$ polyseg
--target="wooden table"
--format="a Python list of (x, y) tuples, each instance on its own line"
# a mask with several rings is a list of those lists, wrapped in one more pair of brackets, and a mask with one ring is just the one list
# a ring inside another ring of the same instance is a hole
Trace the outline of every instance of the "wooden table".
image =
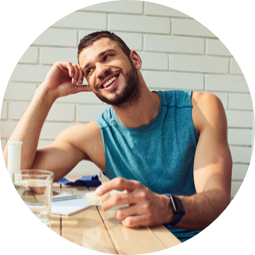
[[(51, 216), (51, 229), (64, 238), (76, 244), (89, 249), (111, 254), (139, 254), (150, 253), (163, 250), (174, 246), (181, 243), (175, 236), (162, 225), (157, 227), (148, 227), (136, 229), (127, 228), (122, 225), (120, 221), (116, 220), (114, 216), (117, 207), (111, 209), (105, 212), (102, 211), (100, 206), (95, 206), (79, 213), (68, 217), (60, 216)], [(80, 187), (73, 187), (62, 185), (54, 184), (53, 195), (59, 193), (66, 192), (75, 195), (79, 194), (83, 195), (88, 192), (96, 190), (94, 188)], [(74, 177), (74, 181), (80, 177)], [(102, 178), (102, 182), (108, 180)]]

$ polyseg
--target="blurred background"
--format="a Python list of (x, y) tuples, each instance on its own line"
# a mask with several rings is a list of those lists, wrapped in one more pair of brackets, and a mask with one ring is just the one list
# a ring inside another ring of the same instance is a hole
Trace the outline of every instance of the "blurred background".
[[(151, 90), (169, 90), (182, 89), (212, 93), (219, 97), (222, 102), (226, 112), (228, 123), (228, 139), (233, 160), (231, 197), (234, 197), (241, 185), (250, 163), (254, 136), (253, 106), (248, 86), (240, 68), (232, 55), (216, 36), (201, 24), (185, 14), (165, 6), (148, 2), (138, 1), (113, 1), (95, 5), (81, 9), (61, 19), (46, 30), (31, 44), (22, 57), (14, 70), (7, 87), (4, 97), (1, 114), (1, 144), (3, 148), (30, 101), (37, 87), (41, 84), (52, 65), (56, 61), (70, 61), (77, 64), (77, 49), (80, 39), (92, 32), (104, 30), (112, 31), (122, 38), (131, 49), (137, 51), (141, 57), (143, 62), (141, 71), (146, 83)], [(93, 120), (105, 109), (110, 107), (97, 99), (92, 93), (85, 92), (58, 99), (49, 113), (41, 133), (38, 148), (51, 144), (59, 133), (70, 126), (88, 122)], [(85, 175), (96, 174), (101, 175), (101, 171), (93, 164), (82, 160), (68, 175)]]

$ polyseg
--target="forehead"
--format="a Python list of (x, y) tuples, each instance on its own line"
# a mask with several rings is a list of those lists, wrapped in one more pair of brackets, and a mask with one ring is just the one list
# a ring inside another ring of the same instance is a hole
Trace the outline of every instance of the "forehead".
[(122, 52), (121, 48), (118, 46), (117, 42), (113, 41), (108, 38), (100, 38), (89, 46), (82, 50), (80, 54), (79, 55), (79, 61), (80, 65), (84, 67), (86, 64), (87, 63), (92, 61), (96, 59), (101, 52), (112, 49), (121, 54)]

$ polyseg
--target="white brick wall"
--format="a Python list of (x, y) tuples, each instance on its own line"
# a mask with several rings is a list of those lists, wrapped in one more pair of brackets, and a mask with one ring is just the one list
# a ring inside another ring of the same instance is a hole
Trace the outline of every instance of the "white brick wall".
[(255, 118), (253, 114), (253, 124), (252, 137), (252, 143), (251, 141), (252, 145), (252, 149), (254, 150), (254, 144), (255, 130)]
[(77, 43), (77, 32), (76, 30), (58, 29), (52, 28), (50, 28), (46, 30), (33, 42), (33, 45), (57, 46), (72, 47), (76, 47)]
[(170, 68), (168, 69), (175, 71), (183, 71), (209, 73), (228, 73), (228, 59), (224, 58), (205, 56), (199, 56), (177, 55), (170, 55)]
[(93, 5), (82, 9), (82, 10), (87, 11), (109, 12), (125, 13), (140, 14), (142, 14), (143, 10), (143, 3), (138, 1), (137, 2), (135, 1), (129, 2), (125, 1), (121, 2), (115, 1), (114, 2), (110, 2)]
[(29, 47), (25, 53), (23, 55), (19, 61), (21, 63), (33, 63), (33, 64), (37, 63), (38, 57), (38, 48), (36, 47)]
[(109, 17), (108, 29), (111, 30), (121, 31), (140, 32), (157, 33), (161, 33), (168, 34), (170, 31), (170, 20), (169, 18), (157, 17), (153, 17), (137, 15), (128, 15), (110, 14)]
[(31, 100), (36, 89), (36, 84), (34, 83), (26, 83), (16, 82), (18, 83), (13, 82), (9, 82), (9, 83), (6, 89), (4, 97), (4, 100), (19, 100), (17, 101), (24, 100)]
[(89, 122), (93, 120), (102, 112), (106, 109), (110, 107), (106, 105), (93, 105), (95, 106), (89, 105), (77, 105), (77, 121), (82, 122)]
[(168, 16), (177, 17), (190, 17), (183, 13), (171, 8), (166, 8), (166, 6), (161, 5), (153, 3), (147, 2), (145, 2), (145, 14), (148, 15)]
[(231, 56), (231, 54), (224, 44), (219, 40), (215, 39), (208, 39), (206, 40), (207, 46), (207, 54), (210, 55), (229, 56)]
[(189, 19), (173, 19), (172, 22), (172, 34), (177, 35), (188, 35), (193, 36), (212, 37), (216, 37), (215, 35), (200, 23), (195, 20)]
[(164, 89), (168, 88), (181, 89), (188, 89), (203, 90), (203, 75), (201, 74), (188, 73), (172, 72), (162, 72), (150, 71), (146, 71), (143, 73), (145, 81), (148, 87), (153, 88), (160, 88)]
[(11, 81), (17, 81), (36, 82), (42, 82), (45, 78), (46, 75), (50, 69), (50, 67), (49, 66), (35, 65), (30, 65), (18, 64), (14, 70), (11, 77)]
[[(213, 93), (220, 98), (226, 111), (228, 123), (228, 139), (233, 159), (232, 186), (231, 197), (235, 195), (238, 190), (247, 171), (251, 156), (253, 107), (247, 83), (238, 64), (227, 48), (214, 34), (201, 24), (185, 14), (170, 8), (150, 2), (132, 1), (112, 1), (91, 6), (77, 11), (63, 18), (44, 31), (32, 44), (22, 56), (12, 75), (5, 93), (1, 114), (1, 143), (3, 147), (31, 99), (37, 86), (43, 81), (47, 72), (55, 61), (70, 61), (77, 64), (77, 47), (81, 38), (92, 32), (106, 29), (114, 32), (123, 39), (131, 49), (138, 51), (143, 61), (142, 74), (150, 90), (160, 90), (185, 89)], [(93, 94), (89, 92), (84, 92), (58, 99), (52, 108), (43, 127), (38, 148), (51, 144), (59, 133), (70, 126), (91, 121), (102, 111), (108, 107), (104, 104)], [(95, 173), (100, 174), (99, 169), (91, 163), (83, 161), (75, 167), (71, 174), (85, 175)]]
[(250, 111), (238, 111), (226, 110), (226, 114), (228, 123), (228, 127), (248, 128), (252, 128), (252, 117), (253, 113)]
[[(93, 29), (97, 29), (102, 30), (106, 29), (106, 14), (96, 13), (98, 14), (92, 13), (78, 12), (74, 12), (53, 24), (53, 28), (54, 27), (77, 28), (82, 29), (84, 28), (84, 24), (86, 24), (86, 28)], [(93, 20), (93, 22), (90, 21)]]
[(177, 36), (145, 35), (144, 38), (144, 50), (149, 51), (154, 51), (158, 52), (160, 51), (164, 52), (185, 53), (204, 54), (204, 39), (200, 38), (182, 37)]
[(7, 107), (8, 103), (7, 102), (3, 102), (2, 104), (1, 113), (1, 119), (3, 120), (7, 119)]
[(42, 47), (40, 51), (40, 63), (43, 64), (54, 64), (54, 62), (59, 61), (69, 61), (75, 64), (77, 64), (78, 63), (77, 58), (77, 49), (73, 48), (75, 49), (62, 48)]

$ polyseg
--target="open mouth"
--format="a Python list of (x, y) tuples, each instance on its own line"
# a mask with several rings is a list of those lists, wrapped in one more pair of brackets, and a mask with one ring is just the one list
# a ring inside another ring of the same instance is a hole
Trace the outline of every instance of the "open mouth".
[(101, 87), (100, 85), (101, 89), (109, 88), (112, 87), (115, 83), (116, 79), (117, 80), (119, 76), (119, 74), (117, 74), (113, 76), (108, 79), (107, 80), (106, 82), (102, 83)]

